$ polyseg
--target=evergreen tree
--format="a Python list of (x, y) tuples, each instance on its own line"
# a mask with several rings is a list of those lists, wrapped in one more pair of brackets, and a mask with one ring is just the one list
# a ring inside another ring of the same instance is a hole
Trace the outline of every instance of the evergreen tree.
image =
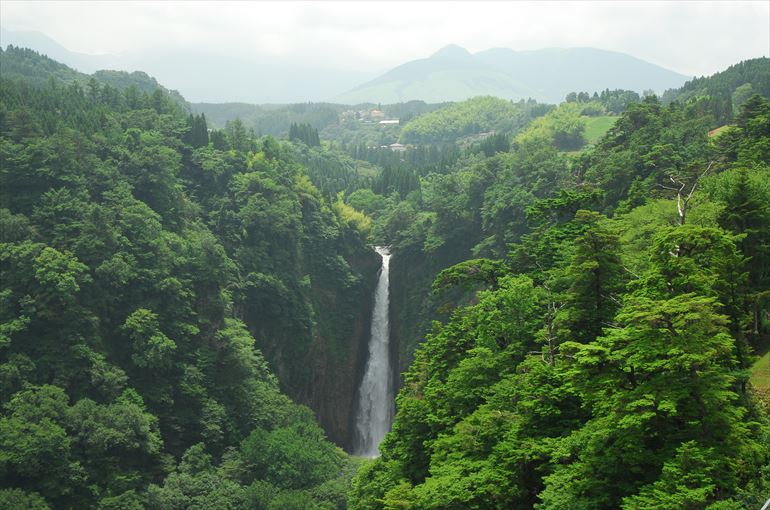
[(570, 337), (580, 342), (589, 342), (601, 335), (604, 328), (611, 327), (616, 312), (619, 306), (625, 275), (619, 255), (620, 247), (618, 237), (602, 219), (600, 215), (582, 210), (577, 212), (575, 221), (588, 225), (586, 232), (575, 240), (575, 254), (563, 277), (570, 284), (563, 297), (564, 308), (561, 314), (562, 326), (567, 328)]

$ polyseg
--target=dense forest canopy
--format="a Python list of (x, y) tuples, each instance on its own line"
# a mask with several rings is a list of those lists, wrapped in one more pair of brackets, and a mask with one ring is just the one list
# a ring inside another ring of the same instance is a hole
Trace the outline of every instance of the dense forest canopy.
[[(226, 118), (215, 108), (195, 110), (146, 75), (98, 72), (88, 77), (29, 50), (9, 47), (0, 59), (0, 508), (463, 509), (758, 509), (770, 493), (770, 378), (765, 374), (770, 346), (770, 121), (769, 60), (747, 61), (658, 97), (624, 90), (574, 91), (559, 106), (483, 97), (446, 105), (298, 105), (252, 109), (253, 117)], [(390, 246), (393, 356), (400, 382), (395, 421), (376, 460), (349, 457), (352, 412), (365, 358), (366, 333), (378, 263), (371, 245)]]
[[(527, 179), (527, 187), (545, 178), (545, 189), (534, 196), (506, 181), (507, 199), (500, 204), (520, 203), (520, 214), (491, 216), (497, 181), (481, 187), (469, 180), (460, 193), (433, 195), (423, 189), (437, 215), (426, 219), (425, 230), (394, 239), (398, 247), (412, 242), (433, 255), (480, 241), (470, 252), (495, 255), (496, 260), (472, 259), (440, 272), (433, 288), (440, 301), (453, 289), (470, 289), (474, 298), (455, 308), (444, 322), (434, 322), (404, 377), (394, 428), (381, 447), (382, 457), (360, 471), (355, 480), (351, 508), (752, 508), (761, 506), (769, 491), (767, 387), (755, 388), (748, 382), (757, 352), (767, 351), (770, 226), (769, 166), (770, 102), (756, 95), (745, 103), (734, 128), (712, 141), (706, 138), (709, 116), (702, 119), (699, 104), (662, 106), (653, 97), (631, 108), (600, 143), (556, 174)], [(517, 175), (537, 161), (550, 169), (560, 169), (556, 151), (525, 162), (496, 155), (488, 165), (511, 165)], [(666, 164), (644, 165), (664, 149), (672, 159)], [(510, 218), (499, 231), (489, 220)], [(624, 180), (616, 173), (637, 170)]]
[[(42, 85), (3, 77), (0, 83), (0, 175), (2, 300), (0, 462), (3, 507), (25, 508), (34, 504), (59, 508), (150, 508), (306, 506), (337, 508), (344, 502), (345, 480), (352, 473), (351, 460), (326, 438), (309, 409), (293, 403), (279, 388), (307, 402), (308, 361), (318, 356), (317, 338), (328, 338), (326, 358), (345, 360), (344, 340), (353, 326), (348, 309), (368, 293), (364, 274), (350, 265), (369, 255), (362, 232), (321, 196), (297, 160), (294, 147), (271, 138), (258, 139), (241, 127), (209, 134), (203, 116), (189, 116), (160, 88), (149, 94), (92, 82), (88, 86), (51, 80)], [(328, 307), (327, 296), (339, 296), (339, 309)], [(270, 368), (257, 346), (270, 356)]]
[(714, 115), (716, 124), (720, 126), (728, 122), (739, 114), (741, 104), (755, 93), (766, 97), (770, 97), (770, 65), (767, 57), (740, 62), (713, 76), (696, 78), (686, 83), (681, 88), (668, 90), (662, 97), (663, 102), (669, 102), (675, 100), (683, 102), (696, 97), (705, 98)]

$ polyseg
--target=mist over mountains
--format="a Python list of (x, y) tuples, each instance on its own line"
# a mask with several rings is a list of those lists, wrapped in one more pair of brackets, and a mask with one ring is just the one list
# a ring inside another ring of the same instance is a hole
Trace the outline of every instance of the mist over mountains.
[(501, 48), (496, 48), (472, 54), (460, 46), (450, 45), (440, 50), (428, 58), (408, 62), (395, 68), (379, 77), (335, 98), (337, 102), (346, 103), (371, 102), (393, 103), (415, 99), (428, 102), (455, 101), (478, 95), (490, 95), (511, 99), (533, 98), (540, 102), (557, 103), (563, 100), (566, 94), (573, 91), (595, 91), (607, 89), (652, 90), (659, 93), (682, 85), (688, 77), (625, 54), (592, 48), (554, 48), (522, 52)]
[(0, 44), (28, 47), (85, 73), (106, 69), (129, 71), (141, 70), (153, 76), (167, 87), (178, 90), (191, 102), (297, 103), (326, 101), (350, 104), (367, 102), (384, 104), (416, 100), (431, 102), (457, 101), (480, 95), (490, 95), (514, 100), (531, 98), (541, 102), (558, 103), (571, 91), (597, 91), (607, 89), (652, 90), (659, 93), (682, 85), (689, 77), (625, 54), (592, 48), (554, 48), (520, 52), (504, 48), (495, 48), (473, 54), (456, 45), (448, 45), (427, 58), (409, 61), (378, 76), (367, 70), (335, 70), (319, 66), (312, 68), (295, 63), (232, 55), (204, 54), (159, 48), (151, 53), (143, 52), (121, 55), (94, 55), (72, 52), (42, 33), (1, 30)]
[[(770, 493), (770, 57), (720, 60), (717, 45), (733, 56), (767, 51), (744, 39), (763, 37), (770, 49), (770, 27), (752, 28), (750, 15), (731, 23), (734, 3), (653, 7), (623, 3), (563, 2), (533, 13), (535, 3), (366, 3), (168, 2), (0, 2), (5, 25), (45, 31), (79, 51), (122, 55), (79, 55), (37, 32), (0, 38), (0, 510), (100, 509), (431, 510), (470, 508), (496, 510), (758, 510)], [(717, 72), (679, 84), (684, 77), (621, 53), (578, 47), (586, 44), (616, 49), (697, 74)], [(381, 76), (357, 77), (330, 69), (336, 66), (366, 73), (378, 65)], [(522, 52), (492, 47), (534, 48), (573, 47)]]
[(258, 104), (267, 103), (288, 103), (324, 101), (376, 76), (374, 72), (352, 71), (303, 66), (268, 59), (257, 56), (244, 57), (236, 54), (228, 55), (156, 48), (151, 52), (139, 52), (120, 55), (90, 55), (71, 51), (41, 32), (25, 32), (0, 29), (0, 45), (4, 48), (10, 44), (35, 50), (77, 70), (89, 74), (102, 69), (129, 71), (140, 70), (149, 74), (169, 88), (179, 90), (190, 102), (227, 102), (238, 101)]

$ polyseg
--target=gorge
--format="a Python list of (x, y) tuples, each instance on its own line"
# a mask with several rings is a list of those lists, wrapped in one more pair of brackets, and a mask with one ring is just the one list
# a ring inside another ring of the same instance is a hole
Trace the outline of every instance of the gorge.
[[(333, 105), (300, 104), (272, 107), (261, 120), (236, 120), (219, 129), (168, 90), (138, 74), (111, 72), (86, 76), (31, 50), (11, 46), (0, 56), (0, 508), (42, 510), (54, 508), (143, 509), (375, 510), (468, 508), (756, 510), (770, 494), (770, 294), (770, 59), (754, 59), (657, 97), (624, 90), (571, 93), (559, 106), (482, 96), (455, 104)], [(692, 196), (685, 222), (678, 213), (683, 190)]]
[(373, 457), (378, 454), (378, 445), (388, 431), (394, 413), (393, 384), (390, 357), (389, 290), (389, 264), (391, 256), (387, 248), (377, 246), (376, 251), (383, 259), (375, 294), (367, 361), (362, 383), (359, 389), (355, 428), (354, 453), (362, 456)]

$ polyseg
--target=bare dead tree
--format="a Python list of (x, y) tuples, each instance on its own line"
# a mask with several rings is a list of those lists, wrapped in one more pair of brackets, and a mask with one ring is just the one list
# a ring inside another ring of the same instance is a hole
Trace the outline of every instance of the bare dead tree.
[(559, 347), (556, 343), (555, 323), (558, 312), (563, 308), (564, 303), (557, 303), (554, 297), (551, 289), (545, 281), (542, 285), (546, 291), (548, 300), (546, 319), (546, 329), (544, 335), (546, 344), (540, 353), (544, 362), (546, 362), (550, 365), (554, 365), (555, 359), (558, 354)]
[(668, 185), (659, 184), (660, 188), (676, 192), (677, 196), (677, 207), (679, 218), (679, 225), (684, 225), (686, 221), (687, 209), (689, 202), (693, 196), (698, 184), (702, 178), (706, 176), (715, 162), (711, 161), (703, 172), (695, 177), (695, 179), (688, 183), (680, 177), (672, 174), (668, 176), (672, 184)]

